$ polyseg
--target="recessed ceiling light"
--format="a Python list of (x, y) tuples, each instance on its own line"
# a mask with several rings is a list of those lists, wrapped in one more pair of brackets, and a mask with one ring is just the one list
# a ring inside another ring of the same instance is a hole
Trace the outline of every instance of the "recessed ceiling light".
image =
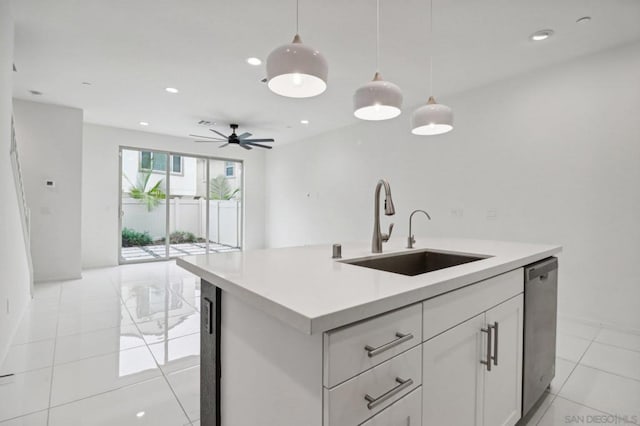
[(149, 123), (144, 121), (140, 121), (139, 124), (139, 125), (144, 126), (149, 126)]
[(262, 62), (259, 58), (253, 57), (247, 58), (247, 63), (253, 66), (258, 66), (262, 64)]
[(554, 31), (550, 29), (545, 29), (547, 30), (541, 30), (534, 33), (530, 36), (531, 40), (536, 41), (540, 41), (545, 40), (552, 36), (554, 33)]
[(93, 84), (90, 82), (85, 82), (87, 81), (83, 82), (82, 81), (82, 85), (84, 85), (89, 86)]
[(33, 90), (29, 90), (29, 94), (30, 93), (35, 96), (41, 96), (43, 93), (39, 91)]
[(585, 16), (576, 20), (577, 23), (585, 23), (590, 21), (591, 19), (591, 17), (589, 16)]
[(169, 93), (175, 94), (179, 93), (179, 90), (175, 88), (171, 87), (167, 87), (166, 89), (165, 87), (165, 91)]
[(309, 124), (309, 120), (303, 119), (299, 121), (301, 122), (299, 123), (304, 124)]

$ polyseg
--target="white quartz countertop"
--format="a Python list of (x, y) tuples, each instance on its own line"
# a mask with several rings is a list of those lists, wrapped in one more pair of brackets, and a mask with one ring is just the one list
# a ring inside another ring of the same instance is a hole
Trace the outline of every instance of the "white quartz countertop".
[(331, 258), (331, 245), (309, 246), (211, 254), (181, 258), (176, 261), (178, 265), (258, 309), (307, 334), (319, 333), (433, 297), (518, 268), (561, 252), (561, 246), (478, 240), (419, 238), (415, 249), (405, 249), (400, 239), (383, 244), (383, 254), (371, 254), (370, 242), (344, 243), (342, 247), (342, 261), (357, 258), (372, 257), (427, 249), (435, 251), (492, 256), (481, 260), (415, 276), (407, 276), (343, 263)]

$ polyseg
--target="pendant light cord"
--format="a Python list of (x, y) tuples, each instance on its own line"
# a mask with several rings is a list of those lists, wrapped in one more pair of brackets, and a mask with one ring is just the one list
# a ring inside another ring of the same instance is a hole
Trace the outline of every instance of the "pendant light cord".
[(299, 34), (299, 0), (296, 0), (296, 34)]
[(430, 38), (429, 42), (430, 46), (429, 51), (430, 49), (430, 85), (429, 89), (430, 91), (429, 96), (433, 95), (433, 44), (434, 46), (433, 39), (433, 0), (430, 0), (430, 22), (429, 26), (430, 32), (429, 36)]
[(376, 72), (380, 72), (380, 7), (379, 0), (376, 0)]

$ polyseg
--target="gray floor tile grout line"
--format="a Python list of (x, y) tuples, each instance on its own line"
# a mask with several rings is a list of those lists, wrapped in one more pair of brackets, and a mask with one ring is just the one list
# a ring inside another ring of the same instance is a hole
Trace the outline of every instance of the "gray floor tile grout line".
[(623, 350), (638, 353), (640, 353), (640, 350), (632, 349), (618, 345), (603, 342), (595, 340), (591, 343), (594, 343), (605, 346), (612, 347)]
[[(50, 421), (50, 411), (52, 399), (53, 382), (54, 378), (55, 368), (55, 360), (57, 347), (58, 333), (58, 329), (60, 317), (59, 310), (56, 317), (55, 338), (53, 344), (53, 350), (51, 364), (51, 374), (50, 383), (48, 404), (47, 411), (47, 418), (46, 422), (47, 426), (49, 425)], [(59, 294), (58, 303), (58, 307), (60, 306), (64, 289), (63, 285), (61, 285)]]
[(574, 373), (578, 366), (588, 368), (617, 376), (623, 378), (640, 381), (630, 377), (621, 375), (582, 364), (582, 360), (593, 343), (600, 343), (595, 341), (603, 328), (600, 327), (594, 337), (590, 341), (588, 346), (583, 353), (580, 358), (575, 364), (571, 371), (554, 396), (551, 402), (547, 407), (542, 415), (536, 424), (537, 425), (540, 423), (557, 398), (560, 398), (581, 406), (606, 414), (612, 416), (618, 416), (613, 414), (598, 408), (593, 407), (580, 402), (575, 401), (560, 394), (564, 386)]
[[(167, 376), (160, 366), (156, 358), (148, 344), (147, 343), (147, 348), (151, 354), (153, 359), (161, 373), (166, 383), (171, 391), (185, 416), (189, 423), (186, 424), (191, 423), (191, 419), (179, 398), (176, 392), (170, 382)], [(183, 370), (178, 370), (181, 371)]]
[(23, 418), (24, 417), (28, 416), (47, 411), (47, 418), (48, 416), (48, 408), (44, 408), (46, 409), (40, 409), (35, 411), (31, 411), (20, 415), (16, 417), (13, 417), (0, 420), (0, 426), (4, 423)]
[(579, 365), (584, 368), (586, 368), (594, 370), (614, 376), (624, 379), (626, 379), (631, 380), (636, 382), (640, 382), (640, 379), (613, 372), (599, 368), (584, 364)]
[[(51, 406), (49, 410), (61, 407), (75, 403), (81, 401), (100, 396), (121, 390), (131, 387), (135, 386), (161, 378), (159, 374), (158, 376), (145, 379), (132, 383), (124, 385), (111, 389), (103, 391), (76, 399)], [(38, 411), (43, 411), (42, 409)]]
[[(540, 423), (547, 413), (555, 401), (560, 395), (560, 393), (576, 369), (580, 364), (580, 362), (584, 356), (591, 346), (595, 339), (600, 333), (601, 327), (599, 327), (593, 338), (589, 342), (589, 344), (578, 360), (573, 366), (570, 372), (567, 377), (558, 388), (557, 392), (553, 393), (553, 397), (551, 401), (546, 408), (536, 423), (536, 426)], [(583, 340), (589, 340), (588, 338)]]

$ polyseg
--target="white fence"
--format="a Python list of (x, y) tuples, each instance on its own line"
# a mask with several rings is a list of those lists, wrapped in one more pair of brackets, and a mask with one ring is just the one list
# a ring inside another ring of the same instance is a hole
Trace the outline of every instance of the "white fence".
[[(242, 205), (240, 200), (209, 200), (209, 241), (240, 248), (241, 242)], [(122, 227), (131, 229), (140, 232), (148, 232), (152, 239), (157, 240), (165, 237), (166, 225), (166, 205), (164, 201), (149, 212), (146, 206), (137, 200), (129, 198), (122, 198)], [(206, 239), (206, 230), (207, 218), (206, 211), (207, 201), (203, 199), (184, 199), (177, 198), (169, 200), (170, 233), (177, 231), (193, 233), (196, 237)]]

